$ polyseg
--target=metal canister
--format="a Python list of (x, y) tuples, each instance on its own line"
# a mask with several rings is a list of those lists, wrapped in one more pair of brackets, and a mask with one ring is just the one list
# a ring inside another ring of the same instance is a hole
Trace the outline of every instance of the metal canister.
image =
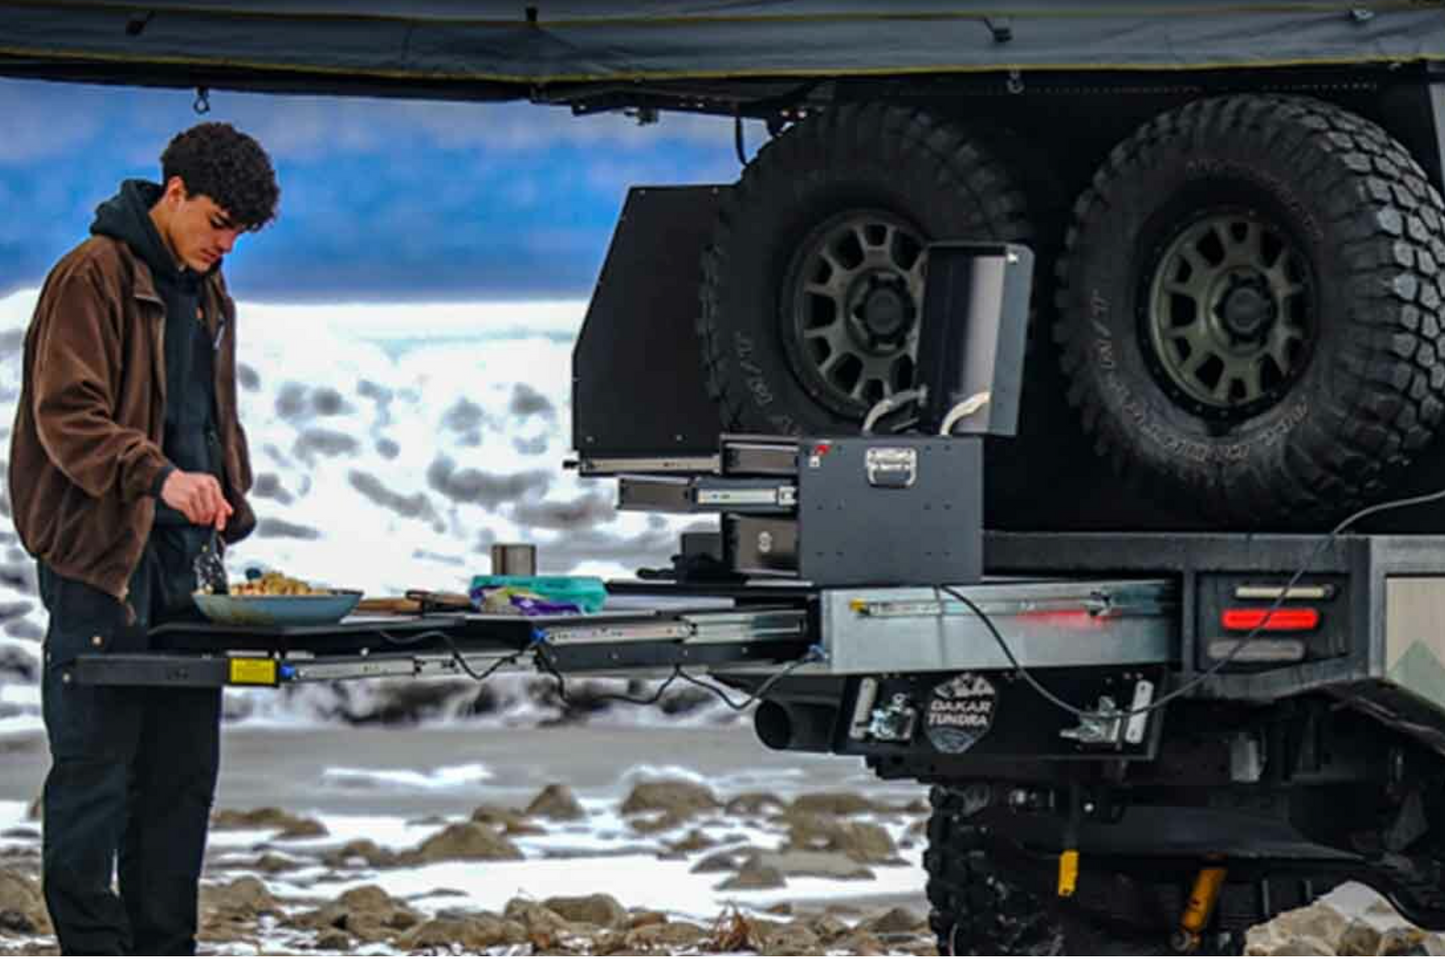
[(536, 545), (523, 543), (497, 543), (492, 545), (490, 551), (492, 574), (498, 576), (536, 576)]

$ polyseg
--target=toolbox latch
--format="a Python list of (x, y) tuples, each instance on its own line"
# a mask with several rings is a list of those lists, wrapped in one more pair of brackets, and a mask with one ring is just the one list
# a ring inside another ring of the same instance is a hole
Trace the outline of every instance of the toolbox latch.
[(865, 465), (869, 485), (878, 488), (902, 489), (912, 487), (917, 479), (918, 453), (915, 448), (877, 447), (866, 450)]

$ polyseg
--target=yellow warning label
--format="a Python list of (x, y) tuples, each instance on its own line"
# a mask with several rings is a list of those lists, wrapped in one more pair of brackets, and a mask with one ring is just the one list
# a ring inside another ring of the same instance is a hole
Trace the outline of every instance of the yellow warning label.
[(260, 685), (275, 686), (277, 682), (277, 666), (275, 660), (256, 658), (233, 658), (229, 660), (230, 670), (229, 683), (240, 685)]

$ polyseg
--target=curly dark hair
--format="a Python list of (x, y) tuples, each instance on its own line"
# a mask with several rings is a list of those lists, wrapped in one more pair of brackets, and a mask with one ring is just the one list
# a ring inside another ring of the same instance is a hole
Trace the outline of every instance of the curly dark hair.
[(189, 196), (204, 194), (226, 211), (236, 224), (249, 231), (259, 230), (275, 217), (280, 191), (270, 159), (257, 141), (226, 123), (209, 122), (199, 124), (175, 136), (160, 157), (164, 181), (180, 176)]

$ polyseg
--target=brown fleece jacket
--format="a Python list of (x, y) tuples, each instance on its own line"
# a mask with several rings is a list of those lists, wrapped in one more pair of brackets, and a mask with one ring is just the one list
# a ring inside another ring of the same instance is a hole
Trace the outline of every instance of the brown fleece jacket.
[[(138, 564), (155, 517), (154, 486), (169, 463), (162, 452), (165, 413), (164, 308), (147, 265), (122, 241), (97, 235), (67, 254), (48, 275), (25, 339), (22, 386), (11, 443), (9, 489), (15, 527), (26, 549), (61, 575), (84, 582), (125, 601), (130, 576)], [(227, 542), (239, 541), (255, 527), (255, 516), (244, 496), (253, 481), (245, 434), (238, 421), (235, 367), (235, 307), (217, 270), (206, 283), (207, 316), (225, 318), (215, 365), (217, 420), (225, 467), (224, 495), (235, 510), (223, 535)]]

